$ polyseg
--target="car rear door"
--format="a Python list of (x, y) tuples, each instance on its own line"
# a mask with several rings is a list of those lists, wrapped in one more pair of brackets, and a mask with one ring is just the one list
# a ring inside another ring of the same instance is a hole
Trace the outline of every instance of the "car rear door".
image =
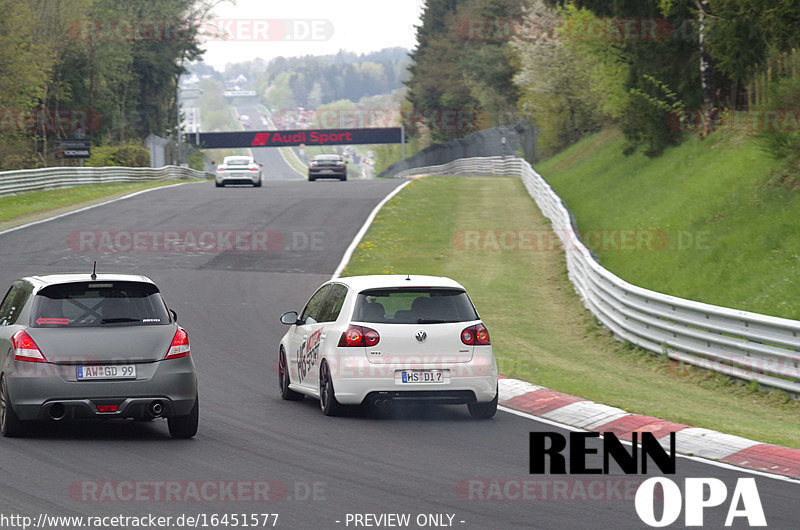
[(318, 318), (319, 322), (312, 327), (307, 347), (318, 349), (318, 361), (311, 369), (309, 375), (309, 384), (319, 384), (319, 364), (324, 358), (328, 364), (332, 377), (335, 378), (342, 372), (336, 355), (338, 342), (342, 329), (336, 325), (340, 313), (347, 295), (348, 290), (346, 286), (338, 283), (330, 284), (330, 288), (320, 309)]
[(0, 353), (4, 354), (11, 351), (11, 337), (21, 328), (17, 323), (21, 311), (33, 289), (32, 285), (22, 280), (18, 280), (13, 283), (0, 304)]
[(316, 291), (309, 300), (298, 318), (298, 322), (290, 332), (289, 343), (289, 349), (287, 357), (292, 382), (311, 389), (316, 389), (316, 381), (309, 378), (316, 366), (319, 350), (319, 341), (321, 333), (314, 335), (320, 327), (318, 321), (323, 304), (332, 284), (325, 284)]

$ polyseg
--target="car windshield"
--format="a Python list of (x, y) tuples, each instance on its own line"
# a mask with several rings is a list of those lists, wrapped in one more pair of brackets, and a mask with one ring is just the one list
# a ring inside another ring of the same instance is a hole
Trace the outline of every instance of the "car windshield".
[(416, 324), (432, 324), (474, 321), (479, 318), (466, 292), (459, 289), (433, 288), (383, 288), (363, 291), (357, 295), (353, 321), (372, 323)]
[(53, 285), (46, 287), (37, 293), (33, 308), (32, 327), (85, 327), (118, 326), (161, 325), (170, 324), (170, 316), (157, 287), (149, 283), (121, 281), (111, 282), (83, 282)]

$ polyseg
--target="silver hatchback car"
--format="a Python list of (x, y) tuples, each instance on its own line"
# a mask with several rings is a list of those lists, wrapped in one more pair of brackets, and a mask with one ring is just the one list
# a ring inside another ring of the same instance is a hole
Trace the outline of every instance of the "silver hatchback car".
[(170, 434), (176, 438), (188, 438), (196, 435), (198, 422), (197, 378), (186, 331), (176, 324), (176, 314), (167, 307), (156, 285), (144, 276), (113, 274), (58, 274), (26, 277), (15, 281), (0, 304), (0, 432), (4, 436), (17, 436), (23, 433), (24, 422), (31, 420), (94, 419), (131, 418), (141, 420), (166, 417)]

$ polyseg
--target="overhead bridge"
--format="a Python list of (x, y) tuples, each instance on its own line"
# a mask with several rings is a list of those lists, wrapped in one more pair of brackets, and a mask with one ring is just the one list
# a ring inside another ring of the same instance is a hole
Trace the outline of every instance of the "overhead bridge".
[(257, 131), (215, 132), (188, 134), (186, 140), (204, 149), (217, 148), (287, 147), (294, 146), (351, 145), (366, 144), (386, 144), (405, 143), (404, 132), (401, 127), (390, 127), (388, 128), (328, 129), (305, 129), (291, 130)]

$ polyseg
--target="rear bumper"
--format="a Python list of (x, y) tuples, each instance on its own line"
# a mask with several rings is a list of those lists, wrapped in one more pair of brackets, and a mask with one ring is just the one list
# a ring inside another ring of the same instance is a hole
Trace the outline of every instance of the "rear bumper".
[[(387, 397), (398, 400), (461, 403), (485, 403), (493, 400), (497, 392), (498, 370), (491, 347), (482, 347), (475, 351), (471, 360), (464, 362), (448, 362), (443, 358), (435, 362), (419, 362), (374, 364), (359, 355), (340, 355), (336, 358), (327, 359), (331, 371), (336, 399), (343, 405), (360, 405), (373, 393), (381, 393), (383, 397)], [(447, 373), (448, 383), (402, 383), (398, 374), (404, 371), (425, 370), (442, 370)]]
[(486, 403), (493, 400), (497, 391), (497, 374), (493, 376), (486, 376), (467, 378), (463, 377), (452, 378), (448, 384), (408, 384), (398, 385), (393, 378), (369, 379), (363, 378), (333, 379), (336, 400), (343, 405), (360, 405), (376, 397), (388, 398), (400, 401), (436, 402), (446, 404)]
[(406, 402), (459, 405), (460, 404), (473, 404), (479, 402), (474, 392), (470, 390), (450, 390), (428, 391), (405, 391), (377, 391), (368, 393), (362, 403), (368, 404), (378, 400), (382, 400), (389, 399), (396, 402)]
[[(77, 381), (74, 376), (76, 367), (69, 365), (54, 365), (47, 363), (22, 363), (14, 360), (13, 365), (29, 365), (8, 371), (4, 375), (13, 409), (21, 420), (35, 420), (51, 418), (53, 406), (63, 407), (66, 418), (139, 418), (154, 417), (146, 410), (155, 401), (159, 401), (163, 408), (162, 416), (185, 415), (191, 411), (197, 395), (197, 381), (193, 363), (190, 357), (150, 363), (137, 364), (138, 379), (132, 380)], [(116, 412), (99, 412), (98, 405), (118, 405)], [(32, 371), (30, 364), (42, 364)]]
[(216, 175), (215, 178), (217, 183), (222, 184), (254, 184), (258, 182), (261, 178), (261, 174), (254, 174), (256, 175), (240, 176), (235, 176)]
[[(38, 407), (32, 406), (22, 408), (27, 411), (24, 418), (18, 411), (18, 415), (22, 420), (31, 419), (39, 420), (56, 419), (99, 419), (132, 418), (139, 419), (188, 415), (194, 405), (195, 397), (188, 399), (174, 400), (164, 396), (152, 396), (148, 397), (129, 398), (66, 400), (48, 400)], [(104, 405), (116, 405), (117, 409), (112, 412), (102, 412), (97, 408)]]
[(319, 178), (341, 178), (347, 176), (347, 171), (345, 168), (344, 170), (335, 168), (317, 168), (313, 169), (308, 169), (308, 177)]

